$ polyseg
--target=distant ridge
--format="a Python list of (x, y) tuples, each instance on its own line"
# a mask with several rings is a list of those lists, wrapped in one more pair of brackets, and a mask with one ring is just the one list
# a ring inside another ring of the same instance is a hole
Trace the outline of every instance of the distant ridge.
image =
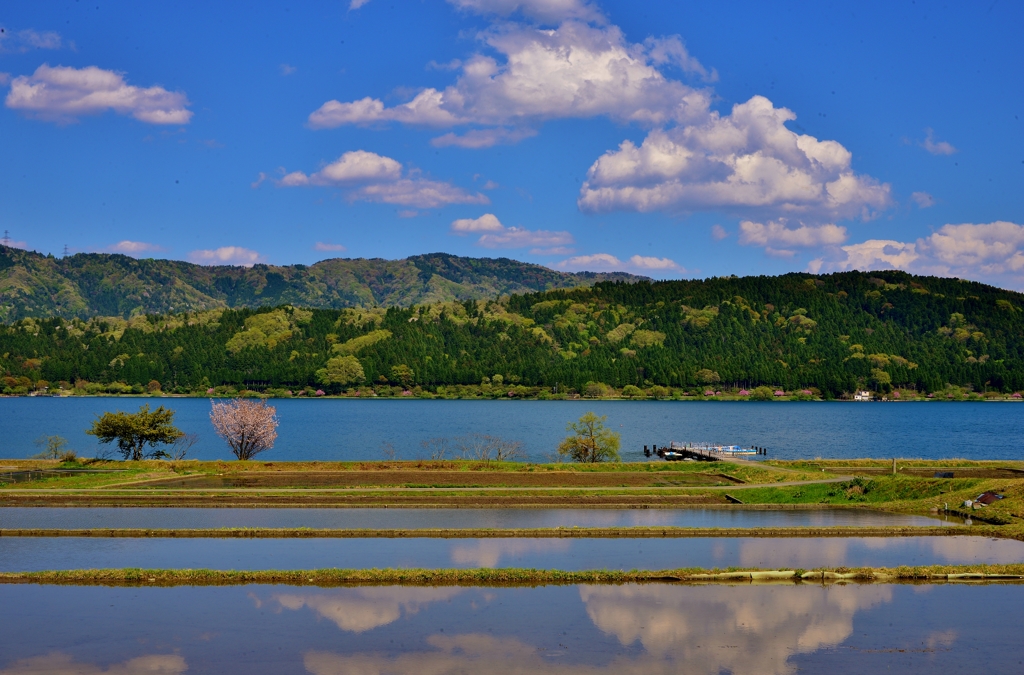
[(356, 306), (407, 306), (443, 301), (496, 298), (501, 295), (594, 285), (601, 281), (639, 281), (647, 278), (624, 273), (566, 273), (506, 258), (469, 258), (440, 253), (412, 256), (401, 260), (333, 258), (309, 265), (204, 266), (175, 260), (138, 259), (118, 254), (83, 253), (60, 258), (0, 245), (0, 323), (31, 317), (81, 318), (189, 311), (222, 308), (273, 306), (288, 304), (310, 308), (337, 309)]

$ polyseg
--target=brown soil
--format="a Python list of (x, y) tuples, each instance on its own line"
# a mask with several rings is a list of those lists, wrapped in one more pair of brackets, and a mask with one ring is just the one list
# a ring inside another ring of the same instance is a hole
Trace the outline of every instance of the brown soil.
[(129, 484), (122, 483), (117, 487), (200, 490), (206, 488), (293, 488), (406, 487), (648, 487), (678, 486), (682, 487), (735, 484), (743, 482), (721, 474), (628, 472), (552, 472), (548, 473), (437, 471), (426, 473), (414, 470), (394, 471), (295, 472), (210, 475), (166, 478)]

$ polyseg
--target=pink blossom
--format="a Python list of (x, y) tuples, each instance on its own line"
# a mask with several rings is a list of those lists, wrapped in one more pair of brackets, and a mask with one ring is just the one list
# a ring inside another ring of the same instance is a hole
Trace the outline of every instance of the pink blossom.
[(813, 393), (809, 390), (805, 389), (800, 392), (803, 395), (808, 395), (806, 396), (813, 395)]
[(774, 396), (784, 396), (785, 394), (783, 390), (777, 390), (774, 392)]
[(705, 396), (714, 396), (715, 394), (715, 392), (711, 390), (706, 390), (704, 393)]
[(1017, 399), (1022, 398), (1022, 394), (1018, 392), (1016, 392), (1012, 394), (1012, 398), (1016, 398)]
[(743, 396), (749, 396), (750, 392), (745, 389), (743, 389), (738, 392), (738, 395)]
[(929, 393), (927, 396), (927, 398), (934, 398), (934, 393)]
[(403, 390), (401, 393), (402, 396), (412, 396), (412, 392), (409, 390)]
[(209, 395), (209, 394), (213, 394), (215, 390), (211, 387), (210, 389), (209, 387), (206, 393)]
[(267, 405), (265, 401), (258, 402), (242, 399), (237, 399), (222, 403), (213, 402), (210, 417), (216, 433), (228, 443), (232, 451), (239, 460), (247, 460), (260, 453), (271, 448), (276, 440), (278, 422), (275, 408)]
[(316, 396), (324, 396), (325, 394), (326, 393), (322, 390), (319, 389), (315, 391)]
[(900, 392), (899, 391), (895, 391), (894, 393), (893, 391), (893, 397), (896, 398), (900, 398), (901, 396)]

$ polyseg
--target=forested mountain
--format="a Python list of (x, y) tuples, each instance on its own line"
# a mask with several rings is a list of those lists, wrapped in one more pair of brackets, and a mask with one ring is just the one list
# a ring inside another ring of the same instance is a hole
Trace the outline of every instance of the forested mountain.
[(7, 393), (21, 393), (49, 384), (95, 392), (153, 388), (205, 394), (210, 387), (228, 393), (244, 388), (280, 394), (309, 387), (331, 393), (367, 395), (408, 391), (415, 395), (538, 395), (598, 393), (612, 386), (623, 392), (661, 395), (766, 385), (792, 391), (806, 388), (827, 399), (860, 388), (935, 392), (954, 385), (964, 390), (1007, 392), (1024, 389), (1024, 295), (973, 282), (889, 272), (850, 272), (828, 275), (790, 274), (778, 277), (715, 278), (707, 280), (623, 283), (603, 282), (590, 287), (516, 295), (499, 300), (432, 303), (405, 308), (308, 309), (295, 306), (258, 309), (231, 309), (120, 319), (24, 319), (0, 329), (0, 364)]
[(270, 307), (286, 304), (311, 308), (340, 308), (358, 306), (406, 306), (443, 301), (496, 298), (500, 295), (588, 285), (604, 280), (636, 280), (644, 278), (622, 273), (560, 273), (541, 266), (507, 259), (468, 258), (439, 253), (411, 257), (403, 260), (363, 259), (330, 259), (311, 265), (272, 266), (259, 264), (248, 268), (236, 266), (203, 266), (175, 260), (139, 259), (114, 254), (80, 254), (59, 258), (0, 245), (0, 323), (30, 317), (88, 318), (95, 316), (116, 316), (127, 318), (136, 314), (193, 311), (232, 307)]

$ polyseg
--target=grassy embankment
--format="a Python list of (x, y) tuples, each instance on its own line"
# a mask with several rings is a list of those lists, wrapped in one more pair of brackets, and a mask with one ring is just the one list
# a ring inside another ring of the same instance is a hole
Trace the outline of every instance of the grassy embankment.
[[(623, 463), (590, 465), (457, 461), (292, 462), (211, 462), (193, 461), (93, 462), (86, 465), (59, 465), (68, 468), (118, 468), (123, 472), (46, 478), (0, 486), (0, 505), (243, 506), (449, 506), (536, 507), (581, 506), (637, 508), (679, 507), (689, 505), (716, 506), (738, 501), (747, 507), (773, 508), (854, 507), (910, 513), (928, 513), (932, 508), (961, 510), (963, 502), (989, 490), (1006, 495), (1006, 499), (967, 514), (978, 520), (1003, 525), (1024, 525), (1024, 464), (1016, 462), (897, 460), (898, 475), (891, 476), (891, 460), (816, 460), (795, 462)], [(58, 468), (56, 463), (37, 460), (12, 460), (4, 464), (21, 468)], [(938, 469), (953, 470), (955, 478), (934, 478)], [(837, 475), (855, 476), (842, 482), (811, 482), (835, 479)]]
[(969, 582), (1014, 582), (1024, 580), (1024, 564), (997, 565), (945, 565), (887, 568), (781, 569), (773, 570), (732, 568), (720, 569), (691, 568), (647, 571), (567, 571), (508, 568), (502, 569), (367, 569), (356, 570), (332, 569), (282, 571), (273, 570), (254, 571), (111, 569), (26, 572), (0, 572), (0, 583), (14, 584), (29, 583), (34, 584), (124, 586), (206, 586), (268, 584), (284, 584), (300, 586), (329, 586), (382, 584), (420, 586), (459, 585), (490, 586), (647, 583), (656, 582), (697, 583), (823, 583), (847, 582), (928, 583)]

